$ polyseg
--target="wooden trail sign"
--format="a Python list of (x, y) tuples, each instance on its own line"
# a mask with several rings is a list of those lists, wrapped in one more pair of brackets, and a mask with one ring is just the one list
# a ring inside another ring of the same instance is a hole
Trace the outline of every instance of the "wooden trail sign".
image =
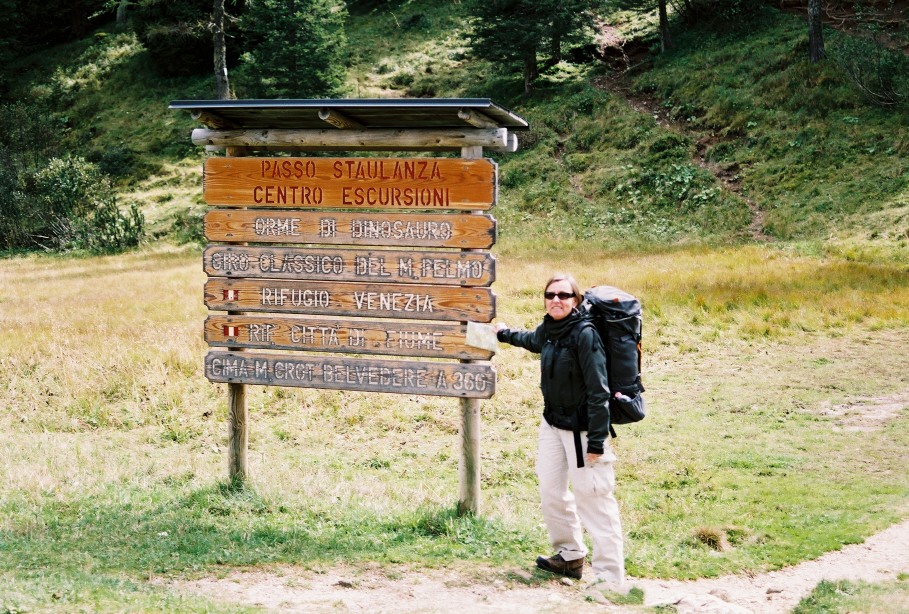
[(204, 336), (209, 345), (221, 347), (317, 351), (325, 352), (451, 358), (466, 360), (489, 360), (494, 352), (466, 345), (466, 329), (465, 325), (391, 320), (331, 319), (296, 316), (281, 317), (268, 314), (238, 316), (222, 315), (211, 316), (205, 321)]
[(450, 286), (412, 285), (400, 289), (384, 284), (337, 282), (311, 282), (288, 280), (210, 278), (205, 285), (205, 303), (211, 310), (298, 313), (318, 315), (351, 316), (434, 320), (490, 322), (495, 314), (495, 296), (488, 288), (466, 288)]
[(473, 398), (490, 398), (495, 392), (495, 370), (489, 363), (448, 363), (421, 361), (404, 361), (361, 359), (344, 357), (316, 357), (294, 354), (212, 351), (205, 357), (205, 376), (211, 381), (218, 382), (380, 392)]
[(402, 213), (389, 212), (380, 214), (361, 212), (356, 213), (328, 211), (236, 210), (212, 209), (205, 215), (205, 237), (211, 241), (304, 244), (360, 245), (367, 246), (399, 246), (480, 249), (492, 247), (496, 240), (496, 221), (490, 215), (470, 214)]
[(414, 283), (469, 286), (489, 286), (494, 280), (494, 257), (489, 253), (357, 249), (337, 249), (290, 247), (217, 246), (208, 246), (203, 255), (203, 268), (209, 276), (311, 280), (362, 281), (410, 284)]
[[(207, 307), (228, 312), (209, 316), (204, 326), (207, 343), (229, 350), (213, 350), (205, 358), (205, 374), (211, 381), (226, 382), (228, 398), (228, 471), (232, 482), (248, 478), (248, 384), (290, 386), (460, 397), (459, 513), (480, 512), (480, 400), (494, 394), (495, 370), (486, 362), (497, 346), (488, 338), (483, 350), (466, 344), (484, 340), (470, 335), (495, 316), (495, 297), (488, 286), (494, 278), (494, 257), (477, 251), (491, 248), (496, 239), (495, 219), (479, 214), (497, 201), (497, 165), (483, 156), (484, 148), (515, 152), (518, 141), (509, 129), (526, 129), (528, 122), (486, 99), (416, 100), (175, 101), (170, 107), (188, 109), (206, 128), (192, 131), (194, 143), (226, 147), (226, 157), (206, 160), (203, 181), (205, 202), (216, 207), (205, 215), (205, 235), (209, 241), (236, 244), (205, 249)], [(418, 150), (439, 152), (458, 149), (462, 158), (247, 158), (257, 150), (298, 155), (300, 151)], [(392, 354), (421, 360), (392, 360), (374, 356)]]
[(210, 158), (204, 162), (204, 198), (210, 205), (255, 207), (345, 208), (383, 210), (488, 210), (496, 201), (496, 164), (488, 159), (471, 160), (448, 158)]

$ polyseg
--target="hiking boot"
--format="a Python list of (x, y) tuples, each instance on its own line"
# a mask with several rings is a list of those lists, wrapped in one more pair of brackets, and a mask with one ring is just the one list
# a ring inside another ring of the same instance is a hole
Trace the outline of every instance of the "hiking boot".
[(536, 567), (552, 573), (566, 576), (577, 579), (581, 578), (583, 574), (584, 561), (584, 557), (570, 561), (565, 561), (560, 554), (547, 558), (541, 556), (536, 559)]

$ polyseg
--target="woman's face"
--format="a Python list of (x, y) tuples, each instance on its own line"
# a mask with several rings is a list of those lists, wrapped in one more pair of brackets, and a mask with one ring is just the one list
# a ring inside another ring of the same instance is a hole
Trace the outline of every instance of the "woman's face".
[[(570, 315), (573, 309), (578, 303), (578, 299), (574, 294), (570, 283), (566, 280), (558, 280), (553, 282), (546, 288), (544, 298), (544, 304), (547, 312), (554, 320), (560, 320)], [(571, 296), (565, 298), (559, 298), (558, 294)], [(553, 296), (553, 298), (547, 298), (546, 295)]]

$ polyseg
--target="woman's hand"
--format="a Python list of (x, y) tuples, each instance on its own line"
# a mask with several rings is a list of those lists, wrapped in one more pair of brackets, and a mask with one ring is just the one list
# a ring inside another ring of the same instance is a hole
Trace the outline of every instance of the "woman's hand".
[(495, 332), (498, 332), (509, 328), (506, 324), (501, 322), (498, 322), (493, 325), (494, 327)]
[(585, 459), (585, 466), (590, 467), (599, 460), (602, 454), (597, 454), (587, 453)]

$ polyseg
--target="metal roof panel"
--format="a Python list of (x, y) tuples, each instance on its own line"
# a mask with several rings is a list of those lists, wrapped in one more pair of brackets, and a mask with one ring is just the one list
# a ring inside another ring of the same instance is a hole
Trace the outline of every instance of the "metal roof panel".
[(528, 129), (528, 122), (506, 108), (484, 98), (415, 98), (411, 99), (259, 99), (237, 100), (177, 100), (170, 103), (169, 108), (187, 110), (197, 115), (200, 121), (214, 128), (253, 129), (325, 129), (333, 126), (318, 116), (321, 109), (333, 110), (369, 129), (444, 128), (462, 128), (469, 125), (458, 113), (462, 110), (480, 113), (500, 127), (518, 131)]

